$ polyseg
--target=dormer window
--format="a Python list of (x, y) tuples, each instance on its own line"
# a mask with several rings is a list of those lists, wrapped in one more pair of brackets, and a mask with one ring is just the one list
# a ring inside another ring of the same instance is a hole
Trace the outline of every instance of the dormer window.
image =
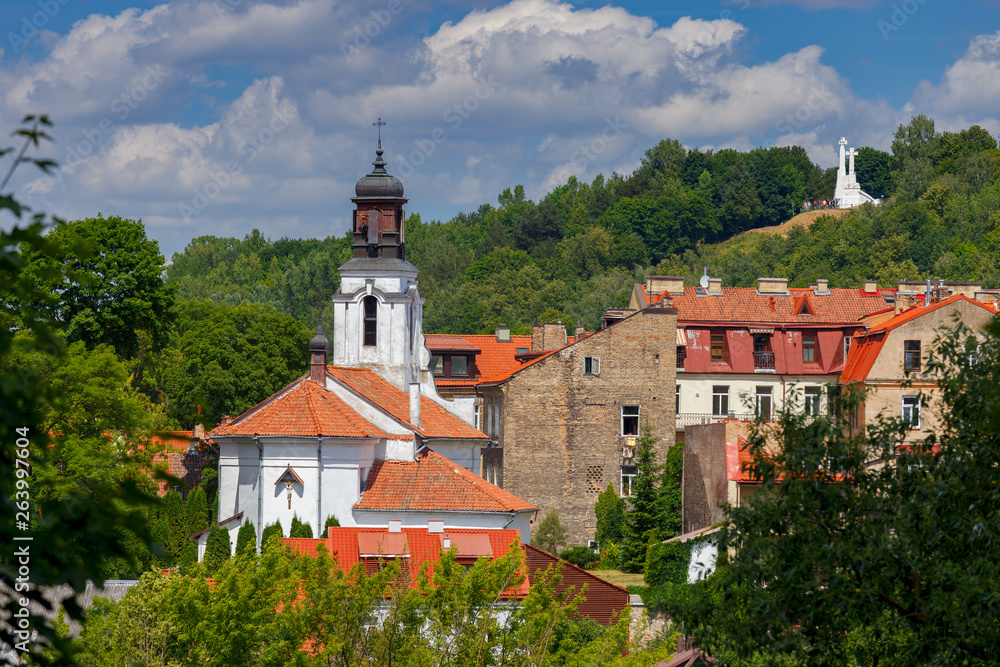
[(378, 300), (373, 296), (364, 297), (363, 304), (363, 344), (367, 347), (375, 347), (377, 344), (377, 320)]

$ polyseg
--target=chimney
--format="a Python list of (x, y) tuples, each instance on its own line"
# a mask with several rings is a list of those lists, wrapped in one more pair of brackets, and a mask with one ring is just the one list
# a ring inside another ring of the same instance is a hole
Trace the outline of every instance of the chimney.
[(582, 324), (578, 324), (575, 328), (574, 336), (576, 341), (579, 341), (585, 334), (585, 329)]
[(894, 315), (897, 315), (916, 306), (917, 302), (916, 297), (910, 294), (897, 293), (894, 309)]
[(874, 280), (863, 280), (863, 291), (870, 294), (877, 292), (877, 282)]
[(787, 284), (787, 278), (758, 278), (758, 286), (757, 290), (759, 294), (781, 294), (783, 295), (788, 293)]
[(500, 323), (495, 330), (495, 334), (497, 342), (511, 342), (511, 337), (510, 330), (507, 324), (503, 323)]
[(203, 424), (199, 422), (194, 425), (193, 437), (200, 440), (205, 438), (205, 430)]
[(547, 323), (542, 326), (543, 333), (542, 338), (542, 347), (536, 350), (533, 344), (532, 352), (548, 351), (560, 348), (566, 345), (568, 340), (565, 326), (560, 320), (555, 323)]
[(227, 415), (224, 415), (221, 420), (221, 426), (226, 426), (231, 424), (233, 420), (231, 416)]
[(420, 406), (421, 396), (419, 383), (409, 383), (409, 392), (410, 406), (409, 410), (410, 418), (410, 423), (419, 428), (421, 424), (420, 417)]
[(830, 293), (829, 287), (829, 283), (828, 279), (817, 279), (816, 283), (815, 294), (817, 295)]
[(715, 295), (723, 295), (722, 282), (721, 278), (709, 278), (708, 281), (707, 293)]
[(324, 334), (321, 320), (318, 325), (316, 334), (312, 339), (309, 346), (311, 362), (310, 373), (310, 379), (322, 387), (326, 389), (327, 363), (327, 356), (329, 347), (329, 343)]
[(531, 350), (533, 352), (537, 352), (544, 351), (544, 327), (538, 323), (536, 318), (532, 327)]

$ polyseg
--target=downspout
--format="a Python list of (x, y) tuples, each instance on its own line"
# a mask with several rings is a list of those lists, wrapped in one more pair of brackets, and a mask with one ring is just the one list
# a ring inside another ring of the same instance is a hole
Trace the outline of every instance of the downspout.
[(317, 537), (326, 538), (321, 534), (324, 524), (322, 513), (322, 437), (317, 436), (317, 441), (318, 445), (317, 450), (317, 531)]
[(257, 504), (258, 508), (257, 517), (257, 537), (258, 553), (262, 546), (261, 542), (263, 526), (262, 521), (263, 507), (262, 509), (263, 500), (262, 483), (263, 461), (263, 448), (259, 441), (259, 437), (255, 435), (253, 441), (258, 450), (258, 474), (257, 483), (258, 493)]
[(504, 524), (503, 529), (507, 529), (509, 525), (513, 522), (516, 516), (516, 513), (512, 512), (508, 521)]

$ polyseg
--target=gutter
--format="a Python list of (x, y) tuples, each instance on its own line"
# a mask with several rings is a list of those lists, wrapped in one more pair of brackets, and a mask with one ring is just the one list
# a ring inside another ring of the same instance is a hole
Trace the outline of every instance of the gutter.
[(317, 435), (317, 536), (323, 539), (322, 531), (324, 523), (322, 512), (322, 437)]

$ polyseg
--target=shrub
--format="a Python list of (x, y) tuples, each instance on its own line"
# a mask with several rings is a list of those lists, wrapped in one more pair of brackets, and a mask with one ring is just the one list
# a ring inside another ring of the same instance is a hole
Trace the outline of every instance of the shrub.
[(560, 549), (567, 542), (567, 529), (560, 521), (557, 511), (554, 509), (547, 512), (537, 527), (535, 533), (532, 537), (532, 541), (533, 545), (542, 550), (553, 554), (558, 553)]
[(230, 558), (232, 547), (228, 530), (219, 526), (213, 526), (210, 530), (207, 540), (204, 562), (209, 573), (214, 573), (224, 562)]
[(244, 556), (250, 556), (254, 554), (256, 550), (256, 528), (246, 520), (241, 527), (237, 535), (236, 554), (237, 557)]
[(582, 546), (577, 546), (563, 551), (559, 554), (559, 558), (583, 569), (591, 569), (600, 559), (600, 554), (595, 552), (591, 548)]
[(289, 538), (313, 538), (313, 533), (311, 525), (298, 519), (297, 515), (293, 515), (291, 527), (289, 534)]
[(261, 549), (263, 549), (271, 539), (275, 539), (284, 537), (283, 530), (279, 520), (265, 527), (262, 533), (261, 540)]
[(328, 516), (324, 525), (323, 534), (319, 537), (326, 537), (329, 533), (328, 529), (331, 527), (340, 527), (340, 523), (336, 516), (332, 515)]
[(692, 542), (676, 542), (658, 543), (649, 547), (645, 569), (645, 581), (650, 587), (660, 586), (667, 583), (676, 584), (686, 583), (691, 553)]
[(600, 559), (592, 569), (599, 570), (616, 570), (620, 569), (620, 544), (612, 542), (605, 545), (601, 545)]

